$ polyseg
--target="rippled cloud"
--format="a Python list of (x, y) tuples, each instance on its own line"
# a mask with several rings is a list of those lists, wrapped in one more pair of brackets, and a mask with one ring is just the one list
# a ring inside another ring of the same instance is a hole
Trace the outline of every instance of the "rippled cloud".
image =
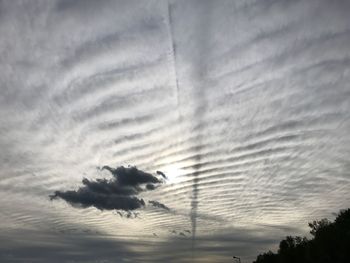
[[(341, 0), (277, 1), (240, 0), (236, 1), (159, 1), (63, 0), (0, 1), (0, 169), (0, 262), (177, 262), (223, 262), (229, 262), (234, 254), (247, 263), (264, 251), (277, 249), (278, 243), (285, 235), (305, 235), (305, 223), (312, 219), (327, 217), (333, 212), (349, 206), (350, 198), (349, 160), (350, 152), (350, 44), (350, 1)], [(97, 178), (93, 167), (117, 163), (132, 163), (152, 174), (144, 176), (126, 166), (122, 175), (116, 166), (105, 167)]]
[[(95, 181), (84, 178), (82, 181), (83, 185), (77, 190), (57, 191), (52, 195), (50, 195), (51, 200), (61, 198), (73, 206), (84, 208), (90, 207), (94, 207), (100, 210), (122, 210), (126, 211), (135, 210), (143, 207), (146, 205), (145, 200), (136, 196), (141, 192), (154, 190), (161, 185), (165, 181), (153, 175), (140, 170), (135, 167), (126, 167), (122, 166), (115, 168), (104, 166), (100, 170), (108, 170), (113, 175), (113, 179), (98, 179)], [(169, 211), (168, 207), (156, 201), (148, 201), (152, 205)]]

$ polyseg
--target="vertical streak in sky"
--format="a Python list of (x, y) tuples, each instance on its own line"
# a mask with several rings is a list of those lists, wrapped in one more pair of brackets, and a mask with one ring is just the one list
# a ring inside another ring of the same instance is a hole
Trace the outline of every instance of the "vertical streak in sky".
[[(174, 79), (176, 92), (176, 101), (177, 111), (180, 112), (180, 106), (179, 89), (179, 85), (177, 73), (176, 64), (176, 47), (174, 41), (172, 25), (172, 21), (171, 6), (169, 0), (166, 2), (167, 22), (167, 27), (169, 43), (169, 59), (173, 70), (172, 74)], [(179, 114), (180, 116), (181, 118), (181, 114)]]
[(196, 1), (197, 9), (197, 20), (195, 21), (194, 32), (197, 37), (194, 39), (197, 50), (193, 63), (193, 74), (196, 81), (194, 85), (195, 106), (194, 119), (195, 127), (198, 132), (196, 139), (196, 149), (198, 149), (194, 156), (195, 169), (193, 175), (192, 189), (191, 206), (191, 214), (190, 214), (192, 230), (192, 259), (194, 259), (195, 246), (197, 227), (197, 212), (199, 203), (198, 199), (199, 191), (198, 187), (200, 170), (201, 170), (202, 154), (201, 155), (203, 141), (204, 129), (203, 121), (208, 107), (206, 84), (207, 67), (209, 50), (210, 28), (210, 14), (212, 6), (210, 1)]
[[(191, 246), (192, 252), (192, 257), (194, 257), (195, 245), (196, 232), (197, 224), (196, 220), (197, 216), (198, 202), (198, 181), (199, 183), (198, 174), (199, 174), (198, 171), (195, 171), (193, 180), (192, 184), (192, 188), (191, 207), (191, 211), (190, 218), (191, 216), (192, 244), (192, 248)], [(201, 157), (199, 154), (197, 159), (196, 157), (196, 162), (199, 163), (200, 163), (201, 159)]]

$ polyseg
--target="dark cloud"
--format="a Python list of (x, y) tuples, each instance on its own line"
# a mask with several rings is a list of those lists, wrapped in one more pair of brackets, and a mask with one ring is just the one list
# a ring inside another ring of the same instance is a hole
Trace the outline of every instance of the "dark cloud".
[(170, 208), (163, 204), (157, 201), (149, 201), (149, 202), (152, 206), (164, 209), (168, 211), (170, 211)]
[(191, 231), (190, 230), (186, 230), (177, 232), (176, 230), (173, 230), (169, 232), (171, 233), (171, 234), (180, 236), (185, 237), (187, 237), (186, 233), (191, 234)]
[(127, 211), (117, 211), (116, 214), (117, 214), (121, 217), (126, 218), (139, 218), (139, 213), (135, 212)]
[(103, 166), (102, 169), (103, 170), (105, 169), (111, 172), (112, 174), (117, 180), (120, 185), (131, 186), (137, 186), (141, 184), (145, 184), (150, 183), (159, 184), (163, 182), (156, 177), (151, 174), (142, 171), (137, 169), (136, 167), (130, 167), (126, 168), (123, 166), (119, 167), (115, 169), (108, 166)]
[(180, 236), (186, 237), (186, 235), (182, 232), (180, 232), (179, 235)]
[[(132, 218), (129, 211), (137, 209), (145, 206), (145, 201), (142, 199), (137, 197), (138, 194), (144, 191), (150, 191), (155, 189), (163, 183), (163, 181), (151, 174), (142, 171), (134, 167), (125, 167), (121, 166), (116, 169), (108, 166), (104, 166), (99, 170), (108, 170), (113, 175), (113, 179), (98, 179), (94, 181), (84, 178), (82, 181), (83, 185), (77, 190), (57, 191), (52, 195), (50, 195), (51, 200), (58, 198), (61, 198), (73, 206), (75, 206), (84, 208), (93, 206), (101, 210), (123, 210), (129, 212), (125, 215), (121, 215), (128, 218)], [(170, 209), (163, 204), (156, 201), (150, 201), (148, 202), (154, 206), (168, 210)]]
[(156, 171), (157, 174), (160, 175), (165, 179), (167, 179), (166, 175), (162, 172), (160, 171)]
[(156, 189), (156, 185), (152, 184), (147, 184), (146, 186), (147, 190), (155, 190)]

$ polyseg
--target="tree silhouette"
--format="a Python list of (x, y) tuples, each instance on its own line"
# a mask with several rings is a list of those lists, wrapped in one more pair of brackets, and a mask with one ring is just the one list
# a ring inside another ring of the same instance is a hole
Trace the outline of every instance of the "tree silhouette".
[(312, 239), (308, 239), (305, 237), (293, 236), (288, 236), (280, 242), (278, 251), (276, 254), (270, 251), (266, 253), (259, 255), (254, 263), (346, 263), (350, 262), (350, 209), (339, 211), (339, 213), (333, 223), (327, 219), (316, 220), (308, 224), (311, 229), (310, 232), (313, 237)]

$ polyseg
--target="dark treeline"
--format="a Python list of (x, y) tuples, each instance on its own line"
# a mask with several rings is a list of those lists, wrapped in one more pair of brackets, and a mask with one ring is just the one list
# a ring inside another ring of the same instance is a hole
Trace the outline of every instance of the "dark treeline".
[(254, 263), (325, 263), (350, 263), (350, 209), (340, 211), (333, 223), (327, 219), (316, 221), (309, 223), (310, 231), (312, 238), (310, 239), (303, 237), (295, 236), (297, 237), (288, 236), (280, 242), (278, 252), (274, 253), (270, 251), (266, 253), (259, 255)]

